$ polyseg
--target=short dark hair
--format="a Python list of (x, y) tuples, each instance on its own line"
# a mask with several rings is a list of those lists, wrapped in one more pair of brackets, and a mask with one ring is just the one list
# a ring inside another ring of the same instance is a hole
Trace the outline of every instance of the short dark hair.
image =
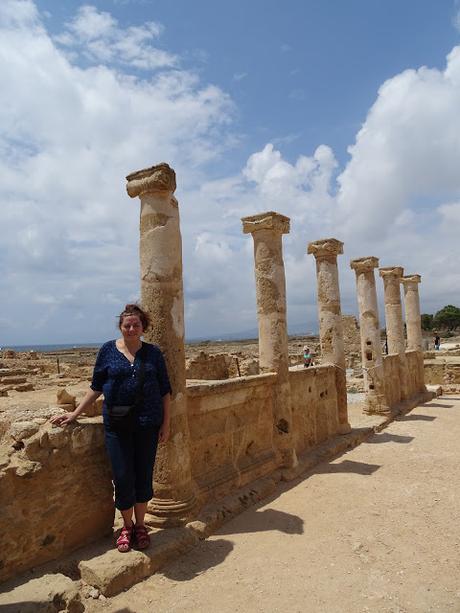
[(150, 319), (148, 313), (143, 310), (139, 305), (132, 303), (134, 304), (126, 304), (123, 311), (119, 316), (119, 320), (118, 322), (119, 328), (121, 328), (124, 318), (128, 316), (138, 316), (142, 324), (143, 329), (146, 330), (150, 323)]

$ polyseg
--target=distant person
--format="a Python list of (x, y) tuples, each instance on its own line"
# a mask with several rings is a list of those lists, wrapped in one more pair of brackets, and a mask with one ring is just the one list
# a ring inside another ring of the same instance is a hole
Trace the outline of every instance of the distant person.
[(115, 340), (108, 341), (100, 348), (94, 368), (90, 389), (74, 411), (53, 417), (50, 421), (57, 426), (65, 426), (71, 423), (103, 393), (104, 394), (103, 415), (105, 442), (111, 464), (115, 494), (115, 506), (123, 515), (124, 525), (116, 542), (118, 550), (123, 553), (129, 551), (133, 545), (140, 549), (146, 549), (151, 542), (144, 521), (148, 501), (153, 497), (152, 482), (154, 465), (158, 441), (165, 442), (169, 439), (170, 423), (170, 400), (171, 388), (163, 354), (157, 346), (142, 341), (141, 337), (149, 325), (148, 315), (136, 304), (127, 304), (119, 317), (118, 324), (122, 337)]
[(440, 348), (440, 336), (438, 335), (436, 335), (434, 339), (434, 348), (435, 350), (439, 350)]
[(312, 365), (313, 363), (313, 355), (308, 346), (304, 346), (303, 351), (303, 363), (304, 367), (308, 367)]

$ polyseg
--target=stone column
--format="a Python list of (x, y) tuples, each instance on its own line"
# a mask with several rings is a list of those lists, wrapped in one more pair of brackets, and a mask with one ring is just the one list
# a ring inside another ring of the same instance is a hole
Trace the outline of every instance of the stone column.
[(254, 253), (259, 339), (259, 364), (261, 372), (276, 372), (278, 376), (277, 390), (274, 405), (274, 442), (282, 457), (284, 466), (293, 467), (298, 463), (292, 441), (292, 416), (290, 396), (287, 325), (286, 316), (286, 291), (285, 274), (282, 249), (282, 235), (290, 231), (290, 219), (276, 212), (267, 212), (242, 218), (243, 232), (252, 234), (254, 245)]
[(352, 260), (350, 264), (356, 274), (357, 294), (359, 313), (362, 361), (366, 396), (365, 412), (370, 414), (377, 413), (388, 413), (389, 409), (386, 401), (384, 372), (379, 320), (376, 287), (374, 269), (379, 267), (379, 258), (370, 256)]
[(402, 402), (408, 398), (408, 379), (407, 366), (405, 352), (406, 347), (402, 314), (400, 285), (403, 272), (403, 267), (385, 267), (379, 269), (380, 275), (383, 279), (386, 328), (388, 348), (389, 354), (399, 354), (400, 362), (401, 398)]
[(419, 292), (418, 286), (421, 281), (421, 276), (417, 274), (404, 276), (401, 281), (404, 289), (405, 314), (406, 324), (408, 349), (419, 351), (418, 362), (418, 372), (417, 376), (418, 384), (418, 388), (420, 392), (426, 392), (423, 357), (423, 341), (421, 323)]
[(346, 367), (343, 334), (337, 261), (337, 255), (343, 253), (343, 243), (336, 239), (332, 238), (315, 241), (308, 244), (307, 253), (315, 256), (316, 262), (318, 301), (320, 339), (322, 362), (336, 365), (336, 379), (338, 410), (338, 431), (341, 435), (352, 431), (348, 421), (346, 379)]
[(149, 503), (147, 520), (150, 524), (168, 526), (180, 525), (190, 518), (196, 503), (190, 463), (190, 439), (187, 416), (186, 397), (184, 330), (184, 311), (182, 269), (182, 249), (178, 203), (173, 194), (176, 187), (175, 172), (165, 163), (127, 175), (127, 191), (130, 197), (139, 196), (141, 201), (140, 232), (141, 303), (151, 317), (151, 326), (145, 335), (145, 339), (160, 346), (164, 354), (172, 387), (171, 418), (171, 434), (168, 443), (159, 446), (155, 467), (154, 482), (154, 499)]
[(407, 344), (409, 350), (413, 350), (422, 351), (422, 337), (421, 320), (419, 294), (418, 285), (421, 281), (421, 276), (417, 274), (413, 275), (402, 277), (401, 282), (404, 289), (405, 315), (407, 332)]

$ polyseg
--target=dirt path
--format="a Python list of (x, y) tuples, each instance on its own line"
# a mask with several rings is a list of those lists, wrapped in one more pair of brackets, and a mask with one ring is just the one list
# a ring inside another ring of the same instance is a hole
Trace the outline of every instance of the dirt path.
[(86, 600), (87, 610), (97, 612), (203, 612), (218, 613), (252, 612), (365, 613), (460, 612), (460, 398), (445, 397), (419, 407), (365, 443), (331, 463), (322, 464), (305, 478), (283, 488), (278, 496), (246, 511), (189, 554), (156, 575), (126, 592), (104, 602)]

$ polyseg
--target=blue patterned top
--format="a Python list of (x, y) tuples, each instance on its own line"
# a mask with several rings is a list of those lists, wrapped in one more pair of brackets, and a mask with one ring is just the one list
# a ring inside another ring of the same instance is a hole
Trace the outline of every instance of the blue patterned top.
[[(101, 347), (97, 356), (92, 378), (91, 389), (104, 394), (103, 412), (104, 424), (108, 423), (108, 405), (131, 405), (135, 402), (140, 364), (139, 350), (136, 354), (134, 362), (132, 365), (127, 357), (117, 349), (115, 339), (107, 342)], [(137, 409), (137, 419), (140, 426), (161, 425), (163, 421), (163, 396), (171, 392), (171, 388), (164, 358), (162, 353), (158, 346), (142, 342), (145, 368), (142, 398), (142, 402)]]

